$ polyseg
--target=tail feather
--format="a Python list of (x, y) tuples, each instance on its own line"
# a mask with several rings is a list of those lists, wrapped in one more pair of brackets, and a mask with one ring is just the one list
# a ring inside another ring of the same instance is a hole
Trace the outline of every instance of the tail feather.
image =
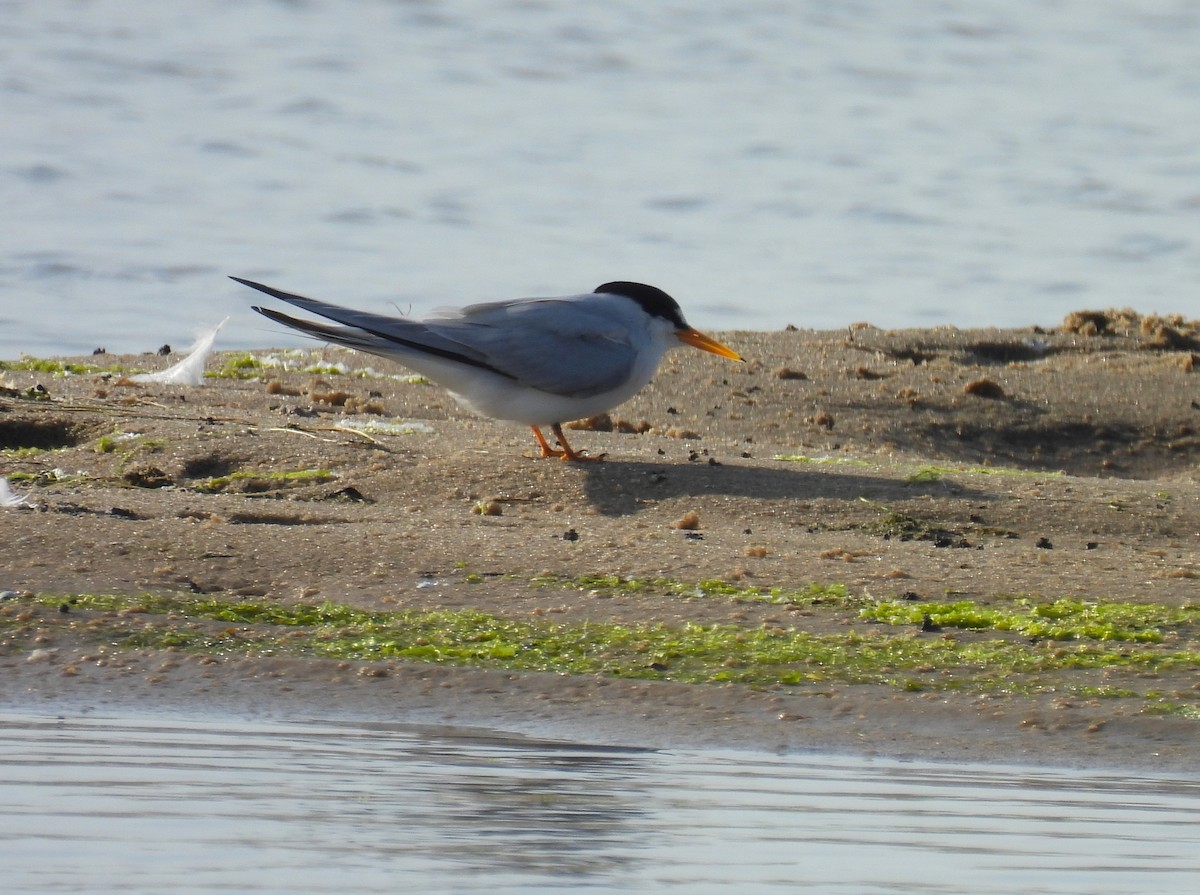
[(346, 326), (337, 326), (295, 318), (272, 309), (252, 305), (252, 310), (276, 322), (295, 329), (309, 336), (371, 353), (381, 354), (386, 356), (395, 354), (395, 346), (384, 340), (364, 330)]
[[(384, 329), (400, 329), (410, 327), (415, 324), (402, 318), (393, 318), (347, 308), (281, 290), (242, 278), (230, 276), (233, 280), (270, 296), (347, 326), (373, 330)], [(386, 332), (379, 332), (380, 337), (386, 336)]]
[(486, 370), (506, 378), (514, 379), (513, 374), (492, 365), (480, 351), (464, 343), (435, 332), (423, 322), (353, 310), (280, 290), (238, 277), (230, 278), (266, 294), (342, 324), (337, 326), (294, 318), (270, 309), (254, 307), (255, 311), (273, 320), (312, 336), (377, 355), (389, 357), (419, 369), (413, 362), (420, 355), (430, 356)]
[(294, 294), (285, 292), (281, 290), (239, 277), (231, 275), (229, 278), (237, 282), (284, 301), (293, 302), (296, 300), (303, 302), (311, 301), (305, 297)]

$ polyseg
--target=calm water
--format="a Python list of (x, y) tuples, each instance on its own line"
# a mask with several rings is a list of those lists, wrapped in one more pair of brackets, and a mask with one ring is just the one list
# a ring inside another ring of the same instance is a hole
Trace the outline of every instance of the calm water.
[(509, 738), (485, 733), (360, 723), (243, 723), (196, 718), (69, 718), (0, 712), (0, 855), (6, 893), (265, 892), (313, 893), (561, 891), (907, 893), (1194, 893), (1200, 877), (1200, 779), (743, 753), (627, 750)]
[(218, 348), (296, 343), (247, 310), (252, 294), (223, 278), (231, 272), (344, 303), (415, 311), (490, 298), (584, 291), (611, 279), (645, 279), (679, 296), (693, 323), (709, 328), (839, 327), (863, 318), (884, 326), (1055, 324), (1068, 310), (1115, 305), (1196, 314), (1200, 266), (1200, 7), (1187, 0), (823, 1), (723, 0), (705, 4), (557, 3), (534, 0), (197, 0), (175, 4), (132, 0), (0, 0), (0, 208), (0, 359), (27, 353), (154, 350), (234, 314)]

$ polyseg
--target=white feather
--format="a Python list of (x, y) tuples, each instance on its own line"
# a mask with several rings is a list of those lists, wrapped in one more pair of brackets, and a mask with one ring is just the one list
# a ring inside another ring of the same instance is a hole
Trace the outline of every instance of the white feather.
[(32, 505), (30, 499), (25, 495), (19, 495), (11, 490), (8, 480), (4, 477), (0, 477), (0, 507), (13, 508)]
[(213, 349), (216, 336), (229, 318), (225, 317), (214, 329), (200, 337), (191, 348), (189, 354), (179, 362), (168, 368), (158, 372), (134, 375), (132, 379), (137, 382), (146, 382), (198, 386), (204, 384), (204, 375), (206, 362)]

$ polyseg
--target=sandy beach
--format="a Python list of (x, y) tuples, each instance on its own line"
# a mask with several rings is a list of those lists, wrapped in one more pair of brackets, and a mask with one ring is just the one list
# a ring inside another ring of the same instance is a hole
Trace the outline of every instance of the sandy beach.
[[(132, 708), (217, 712), (272, 718), (354, 717), (459, 724), (629, 746), (710, 745), (1090, 766), (1192, 768), (1200, 752), (1200, 336), (1195, 322), (1109, 313), (1077, 313), (1056, 329), (884, 331), (863, 325), (836, 332), (724, 332), (719, 337), (749, 360), (738, 366), (697, 352), (670, 354), (654, 382), (609, 418), (568, 430), (573, 446), (603, 460), (584, 464), (540, 459), (527, 428), (471, 417), (442, 390), (402, 368), (337, 349), (214, 354), (199, 387), (135, 382), (134, 372), (165, 368), (180, 355), (93, 356), (38, 362), (11, 358), (0, 373), (0, 473), (23, 504), (0, 508), (0, 665), (8, 707), (46, 704), (89, 712)], [(532, 653), (535, 638), (597, 629), (614, 645), (580, 659), (579, 670), (529, 670), (520, 646), (464, 660), (458, 651), (322, 654), (301, 625), (196, 614), (211, 605), (340, 606), (382, 617), (465, 619), (471, 613), (520, 628)], [(767, 656), (763, 641), (840, 650), (845, 661)], [(732, 651), (723, 663), (689, 645), (697, 631), (728, 639)]]

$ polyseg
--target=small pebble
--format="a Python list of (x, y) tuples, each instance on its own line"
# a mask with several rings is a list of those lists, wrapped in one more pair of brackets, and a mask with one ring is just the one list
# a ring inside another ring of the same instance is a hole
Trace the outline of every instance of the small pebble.
[(688, 531), (693, 531), (700, 528), (700, 520), (698, 514), (693, 511), (689, 511), (679, 519), (672, 523), (672, 527), (676, 529)]
[(970, 395), (987, 399), (1001, 399), (1005, 397), (1005, 393), (1003, 389), (999, 384), (987, 379), (979, 379), (966, 384), (963, 389), (964, 394)]

